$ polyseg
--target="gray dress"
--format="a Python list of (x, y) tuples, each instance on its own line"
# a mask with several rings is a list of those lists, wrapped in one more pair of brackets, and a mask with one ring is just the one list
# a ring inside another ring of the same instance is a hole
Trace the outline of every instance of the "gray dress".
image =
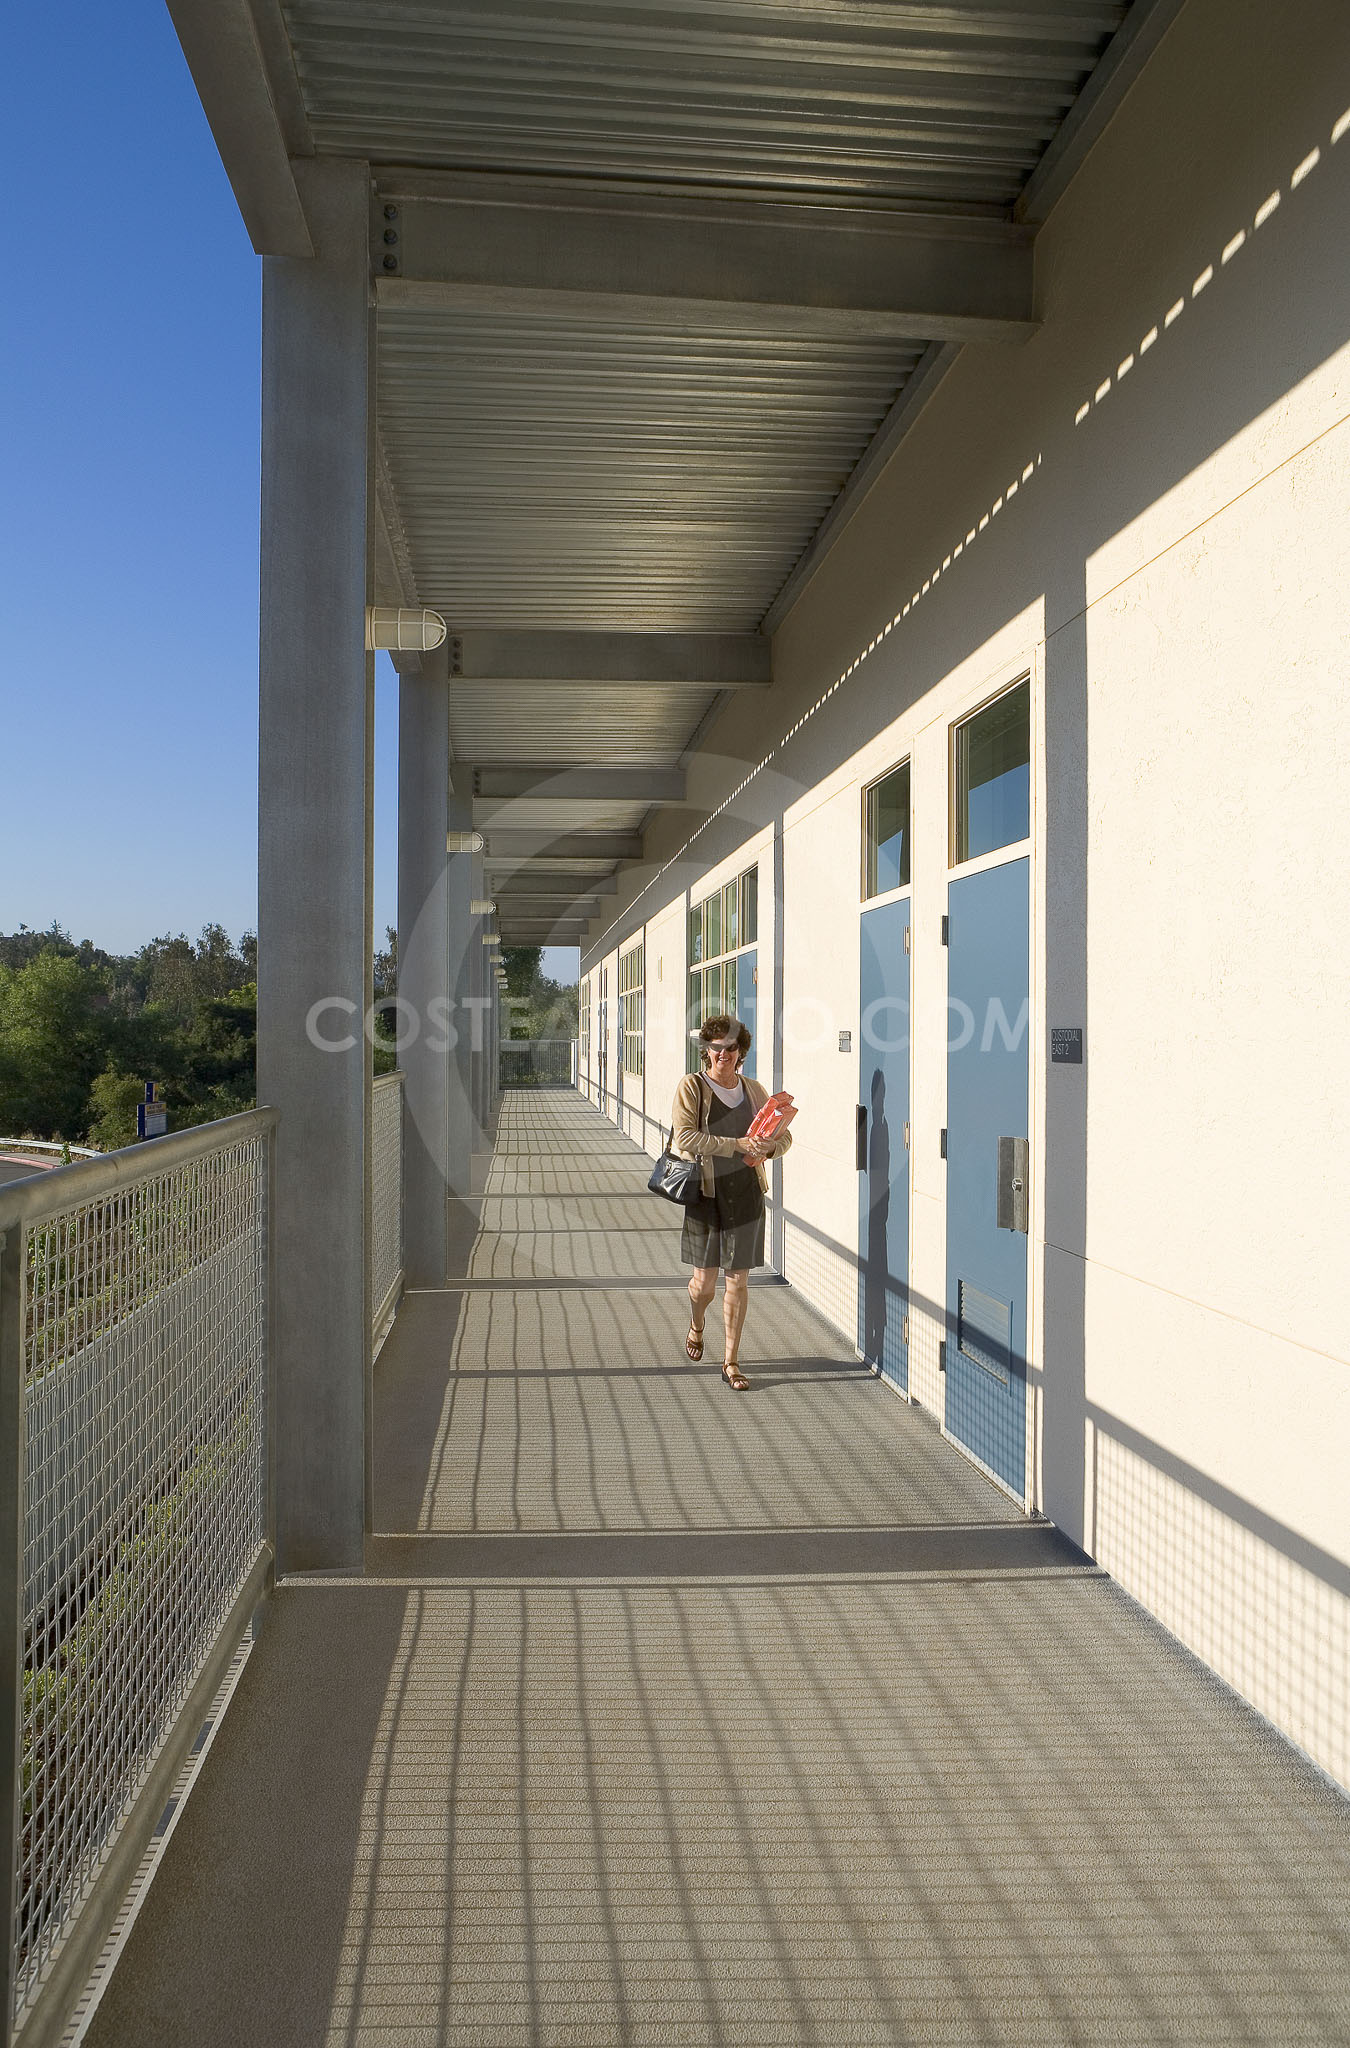
[[(703, 1196), (686, 1207), (681, 1246), (682, 1262), (690, 1266), (742, 1271), (764, 1264), (765, 1213), (763, 1196), (755, 1170), (739, 1155), (713, 1158), (714, 1192), (711, 1197)], [(755, 1112), (745, 1090), (738, 1105), (728, 1108), (712, 1091), (705, 1124), (709, 1134), (721, 1138), (745, 1136)]]

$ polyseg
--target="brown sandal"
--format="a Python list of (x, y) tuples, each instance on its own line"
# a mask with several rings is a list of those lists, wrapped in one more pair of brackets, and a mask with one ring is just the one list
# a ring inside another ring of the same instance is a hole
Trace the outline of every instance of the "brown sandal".
[(691, 1324), (689, 1331), (685, 1341), (685, 1347), (687, 1355), (691, 1361), (698, 1362), (702, 1360), (704, 1349), (704, 1341), (703, 1332)]
[(749, 1386), (748, 1380), (741, 1371), (738, 1362), (733, 1360), (725, 1362), (722, 1368), (722, 1376), (729, 1387), (734, 1391), (739, 1392), (747, 1390)]

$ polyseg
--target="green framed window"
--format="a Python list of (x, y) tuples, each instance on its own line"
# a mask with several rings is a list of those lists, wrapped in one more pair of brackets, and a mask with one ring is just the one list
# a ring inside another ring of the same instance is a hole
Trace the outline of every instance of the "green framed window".
[(619, 957), (619, 989), (621, 1044), (621, 1062), (624, 1073), (639, 1077), (643, 1071), (644, 1000), (645, 992), (645, 945), (641, 942)]
[(744, 955), (757, 942), (758, 870), (754, 866), (691, 906), (688, 917), (687, 996), (687, 1067), (690, 1072), (698, 1069), (697, 1031), (708, 1017), (722, 1013), (741, 1014), (741, 1004), (754, 1005), (753, 973)]

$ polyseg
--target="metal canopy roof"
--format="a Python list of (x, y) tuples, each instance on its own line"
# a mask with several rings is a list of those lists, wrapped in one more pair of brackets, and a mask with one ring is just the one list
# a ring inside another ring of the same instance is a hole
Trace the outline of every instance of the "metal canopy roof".
[(751, 337), (617, 329), (601, 316), (506, 315), (394, 306), (379, 313), (379, 415), (420, 601), (437, 606), (457, 628), (512, 626), (718, 631), (755, 629), (922, 353), (924, 343)]
[(1123, 0), (1040, 0), (1040, 4), (868, 4), (846, 0), (631, 0), (603, 7), (570, 0), (483, 0), (463, 6), (420, 0), (287, 0), (284, 11), (314, 142), (320, 151), (386, 162), (648, 179), (1010, 209), (1128, 8)]
[[(314, 154), (365, 160), (372, 171), (371, 262), (377, 305), (380, 599), (441, 609), (464, 661), (452, 663), (451, 743), (459, 761), (487, 765), (474, 807), (496, 865), (504, 940), (563, 916), (567, 903), (508, 901), (534, 864), (588, 892), (655, 803), (681, 800), (680, 766), (716, 714), (721, 688), (765, 682), (743, 650), (776, 624), (965, 338), (1013, 340), (1031, 331), (1031, 236), (1182, 0), (905, 0), (290, 0), (168, 0), (256, 247), (306, 255), (309, 236), (287, 160)], [(475, 666), (474, 636), (518, 635), (520, 661)], [(600, 865), (571, 868), (589, 834)]]

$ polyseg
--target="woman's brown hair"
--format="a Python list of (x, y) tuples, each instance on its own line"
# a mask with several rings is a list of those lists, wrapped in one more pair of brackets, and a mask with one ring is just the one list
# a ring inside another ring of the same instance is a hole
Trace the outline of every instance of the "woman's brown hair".
[(735, 1037), (738, 1053), (737, 1064), (738, 1068), (751, 1047), (752, 1035), (747, 1026), (737, 1018), (724, 1014), (708, 1018), (700, 1028), (698, 1035), (702, 1064), (706, 1070), (708, 1063), (708, 1048), (714, 1043), (724, 1043)]

